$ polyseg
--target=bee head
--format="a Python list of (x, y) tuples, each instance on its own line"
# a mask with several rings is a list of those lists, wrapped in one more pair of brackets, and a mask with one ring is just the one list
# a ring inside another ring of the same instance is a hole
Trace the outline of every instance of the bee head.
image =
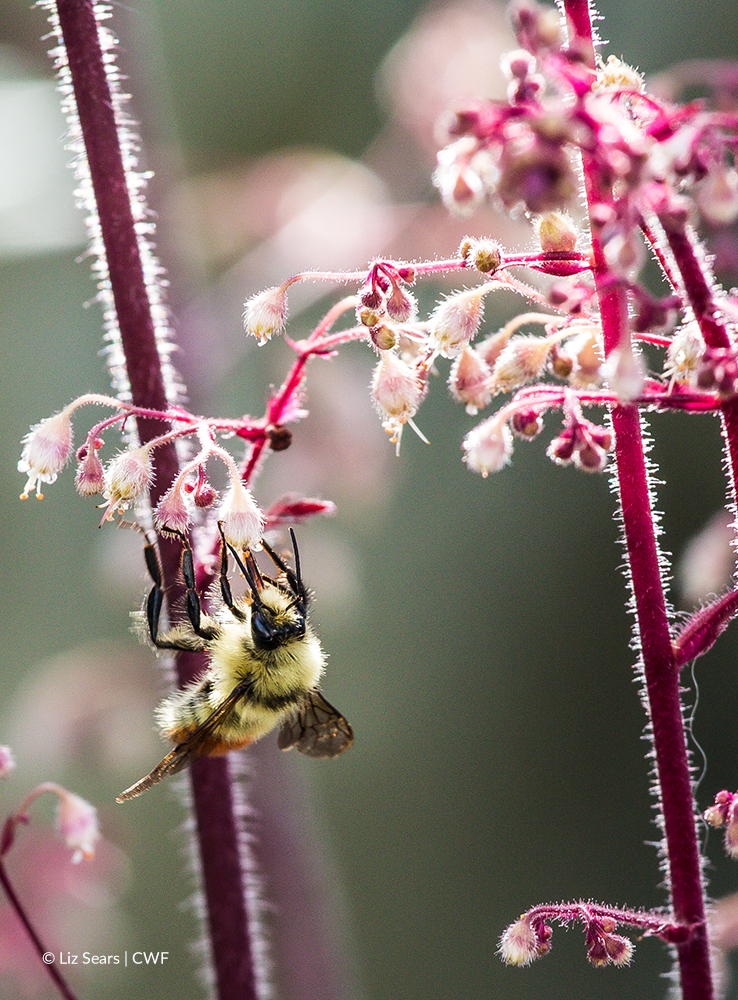
[(306, 630), (306, 619), (305, 608), (299, 598), (293, 597), (277, 584), (270, 580), (264, 582), (260, 591), (253, 594), (250, 623), (253, 640), (256, 646), (265, 649), (274, 649), (287, 642), (302, 638)]
[(254, 644), (261, 649), (274, 649), (287, 642), (303, 638), (306, 630), (306, 613), (308, 594), (301, 577), (299, 555), (294, 532), (290, 527), (290, 532), (295, 559), (294, 571), (278, 556), (266, 541), (262, 539), (262, 545), (284, 577), (278, 582), (262, 576), (252, 554), (248, 553), (244, 563), (232, 545), (228, 545), (244, 576), (251, 592), (251, 609), (250, 624)]

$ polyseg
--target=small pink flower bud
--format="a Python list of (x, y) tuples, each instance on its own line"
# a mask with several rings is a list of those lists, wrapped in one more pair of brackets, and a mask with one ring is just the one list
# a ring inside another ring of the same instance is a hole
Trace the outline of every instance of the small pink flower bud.
[(513, 433), (520, 437), (531, 440), (537, 436), (543, 428), (543, 420), (540, 412), (534, 408), (530, 408), (522, 410), (517, 410), (511, 419), (510, 423)]
[(544, 253), (551, 253), (572, 252), (576, 249), (577, 239), (577, 230), (572, 220), (567, 214), (555, 211), (546, 213), (537, 220), (536, 229), (541, 248)]
[(490, 369), (478, 353), (467, 345), (455, 360), (451, 368), (449, 379), (449, 389), (455, 400), (466, 404), (467, 413), (474, 414), (488, 405), (491, 400), (491, 393), (489, 385)]
[(429, 338), (432, 345), (445, 357), (453, 357), (468, 344), (476, 335), (482, 317), (484, 296), (489, 289), (483, 285), (450, 295), (437, 306), (429, 321)]
[(362, 305), (357, 310), (357, 317), (361, 325), (372, 328), (382, 323), (385, 313), (383, 308)]
[(563, 429), (560, 435), (552, 440), (549, 445), (546, 453), (549, 458), (557, 464), (565, 465), (572, 461), (576, 444), (574, 429), (569, 427)]
[(416, 308), (416, 301), (413, 295), (404, 290), (401, 286), (396, 285), (387, 299), (386, 304), (387, 314), (394, 322), (401, 323), (407, 322), (414, 316)]
[(147, 490), (153, 479), (149, 449), (144, 445), (143, 447), (127, 449), (116, 456), (105, 471), (104, 482), (105, 487), (104, 495), (108, 502), (102, 521), (112, 519), (113, 512), (125, 510)]
[(513, 448), (512, 434), (507, 423), (495, 414), (473, 428), (465, 437), (462, 445), (465, 452), (464, 460), (471, 470), (479, 472), (485, 479), (492, 472), (497, 472), (509, 463)]
[(397, 344), (397, 334), (393, 328), (384, 324), (380, 324), (370, 329), (370, 338), (375, 347), (380, 351), (391, 351)]
[(383, 418), (403, 423), (412, 418), (417, 411), (423, 396), (423, 387), (416, 370), (391, 351), (383, 351), (374, 371), (372, 382), (372, 397), (375, 407)]
[(287, 291), (284, 285), (267, 289), (253, 296), (246, 301), (244, 308), (243, 319), (246, 332), (252, 335), (258, 339), (260, 346), (266, 343), (274, 333), (280, 333), (284, 329), (288, 312)]
[(96, 450), (84, 448), (85, 454), (81, 455), (75, 478), (75, 484), (78, 494), (85, 496), (94, 495), (102, 493), (105, 487), (105, 479), (103, 466)]
[(360, 299), (361, 307), (371, 311), (375, 311), (379, 310), (383, 307), (384, 297), (380, 291), (371, 285), (361, 294)]
[(96, 808), (77, 795), (57, 786), (60, 801), (57, 816), (57, 825), (68, 847), (73, 849), (72, 863), (79, 863), (83, 858), (89, 860), (94, 856), (95, 846), (100, 837)]
[(202, 484), (198, 484), (195, 490), (193, 499), (196, 507), (202, 509), (209, 509), (215, 502), (220, 494), (207, 482), (203, 482)]
[(522, 336), (511, 339), (499, 356), (492, 371), (492, 389), (497, 392), (509, 392), (540, 376), (545, 368), (552, 345), (549, 339), (532, 336)]
[(490, 239), (477, 239), (470, 237), (465, 237), (459, 248), (459, 255), (473, 267), (481, 273), (494, 274), (502, 264), (502, 252), (500, 244)]
[(236, 549), (249, 550), (259, 546), (263, 534), (264, 518), (249, 489), (238, 479), (232, 479), (230, 488), (223, 501), (219, 511), (219, 518), (223, 523), (223, 530), (226, 538)]
[(50, 484), (54, 482), (66, 463), (72, 451), (72, 427), (67, 409), (35, 425), (24, 438), (22, 454), (18, 464), (18, 471), (29, 475), (20, 499), (26, 499), (30, 491), (35, 489), (38, 500), (44, 497), (40, 490), (40, 484), (45, 482)]
[(625, 966), (630, 964), (632, 960), (634, 949), (633, 941), (623, 936), (614, 934), (605, 934), (605, 946), (611, 963), (617, 966)]
[(0, 778), (5, 778), (15, 769), (16, 763), (12, 752), (10, 748), (0, 744)]
[(506, 928), (500, 940), (498, 947), (498, 953), (501, 959), (505, 964), (515, 966), (526, 966), (550, 950), (550, 928), (546, 927), (540, 929), (547, 933), (539, 934), (524, 916)]
[(192, 523), (192, 511), (191, 506), (185, 498), (179, 478), (177, 478), (168, 491), (159, 502), (154, 512), (154, 521), (157, 528), (163, 531), (171, 530), (186, 533)]

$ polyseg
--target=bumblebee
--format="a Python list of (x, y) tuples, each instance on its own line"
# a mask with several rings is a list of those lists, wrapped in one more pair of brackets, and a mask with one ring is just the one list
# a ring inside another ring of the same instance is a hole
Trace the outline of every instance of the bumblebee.
[[(145, 608), (149, 637), (157, 649), (208, 653), (209, 665), (201, 677), (163, 700), (154, 713), (160, 731), (176, 745), (152, 771), (118, 796), (116, 802), (129, 801), (168, 776), (179, 772), (195, 758), (224, 754), (247, 746), (279, 725), (278, 746), (284, 750), (294, 748), (310, 757), (333, 758), (351, 747), (354, 737), (350, 724), (317, 690), (325, 668), (325, 654), (307, 619), (309, 595), (301, 576), (299, 554), (294, 533), (290, 528), (295, 568), (291, 569), (265, 540), (261, 544), (279, 572), (275, 579), (262, 575), (251, 552), (244, 553), (244, 558), (227, 542), (220, 522), (221, 552), (219, 581), (220, 599), (212, 614), (205, 614), (196, 588), (193, 555), (186, 537), (180, 534), (183, 546), (181, 568), (186, 591), (186, 619), (163, 633), (158, 632), (164, 595), (162, 572), (155, 546), (148, 538), (144, 551), (148, 571), (153, 583)], [(230, 553), (247, 583), (245, 597), (233, 599), (228, 575)]]

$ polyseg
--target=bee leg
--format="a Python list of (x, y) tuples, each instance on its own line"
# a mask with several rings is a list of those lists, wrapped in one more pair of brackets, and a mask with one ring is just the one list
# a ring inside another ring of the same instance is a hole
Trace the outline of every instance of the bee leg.
[(235, 605), (232, 594), (227, 574), (228, 572), (228, 545), (225, 538), (221, 521), (218, 521), (218, 527), (221, 538), (221, 558), (219, 579), (222, 598), (225, 605), (237, 620), (244, 621), (247, 619), (247, 615), (239, 608)]
[[(153, 583), (146, 605), (146, 615), (151, 641), (158, 649), (166, 649), (192, 651), (193, 647), (192, 642), (159, 637), (159, 624), (164, 595), (162, 571), (155, 543), (145, 532), (146, 541), (144, 552), (146, 566)], [(212, 639), (214, 635), (213, 629), (201, 628), (201, 609), (199, 597), (195, 588), (194, 566), (191, 548), (185, 537), (180, 535), (183, 542), (182, 571), (187, 591), (187, 614), (193, 629), (198, 636), (204, 639)]]
[(161, 611), (164, 596), (162, 572), (155, 543), (151, 539), (148, 534), (144, 532), (146, 543), (144, 547), (144, 557), (149, 575), (153, 581), (153, 585), (149, 593), (146, 604), (146, 614), (150, 637), (155, 646), (159, 646), (158, 634)]

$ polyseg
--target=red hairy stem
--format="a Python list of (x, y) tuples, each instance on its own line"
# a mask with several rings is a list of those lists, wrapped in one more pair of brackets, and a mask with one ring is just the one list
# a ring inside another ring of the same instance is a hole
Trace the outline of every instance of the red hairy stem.
[[(710, 966), (705, 905), (698, 837), (677, 672), (668, 621), (639, 415), (635, 405), (617, 405), (612, 410), (619, 491), (630, 575), (634, 598), (656, 762), (656, 769), (663, 820), (671, 902), (675, 922), (693, 930), (687, 941), (676, 945), (684, 1000), (710, 1000), (714, 996)], [(593, 271), (599, 298), (606, 355), (612, 352), (628, 334), (627, 300), (623, 290), (611, 282), (597, 227), (592, 226)], [(590, 12), (587, 0), (565, 0), (565, 5), (579, 53), (590, 53), (589, 66), (594, 69)], [(612, 193), (602, 187), (592, 159), (585, 152), (582, 157), (588, 205), (612, 202)]]
[[(57, 5), (98, 211), (133, 402), (137, 406), (160, 410), (168, 409), (162, 368), (128, 190), (118, 131), (92, 0), (58, 0)], [(233, 787), (225, 760), (209, 759), (198, 762), (190, 771), (204, 893), (217, 992), (219, 1000), (251, 1000), (258, 996), (239, 845), (239, 822), (234, 812)], [(167, 489), (179, 471), (173, 444), (155, 451), (157, 483), (152, 503)], [(170, 541), (161, 545), (162, 567), (170, 596), (179, 578), (179, 547)], [(176, 658), (180, 685), (202, 670), (205, 661), (191, 654)], [(144, 443), (168, 429), (166, 424), (148, 419), (138, 419), (139, 436)]]
[(43, 944), (28, 917), (9, 879), (4, 862), (0, 859), (0, 883), (12, 907), (23, 924), (32, 942), (33, 946), (60, 995), (67, 1000), (76, 1000), (76, 997), (58, 970), (54, 961), (47, 962), (42, 958), (46, 954), (51, 954)]

